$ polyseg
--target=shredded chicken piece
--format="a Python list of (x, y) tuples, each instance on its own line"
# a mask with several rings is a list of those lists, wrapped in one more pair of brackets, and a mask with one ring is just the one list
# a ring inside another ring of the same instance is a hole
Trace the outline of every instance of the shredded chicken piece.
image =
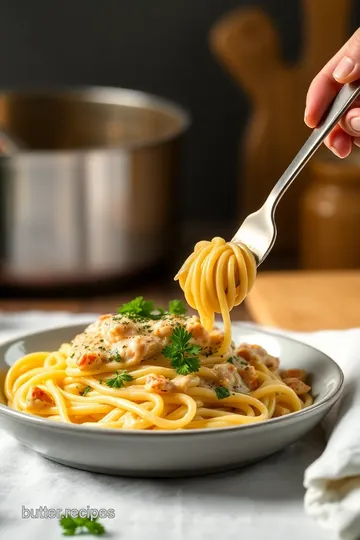
[(283, 382), (288, 386), (293, 389), (295, 393), (299, 396), (308, 393), (311, 389), (311, 387), (306, 384), (302, 381), (296, 378), (292, 377), (293, 378), (287, 378), (283, 379)]
[(49, 393), (37, 386), (33, 386), (30, 390), (27, 397), (30, 407), (36, 408), (40, 408), (48, 406), (53, 406), (55, 403), (52, 397)]
[(157, 354), (161, 351), (162, 347), (162, 341), (160, 338), (152, 336), (143, 336), (139, 335), (129, 338), (126, 343), (126, 346), (122, 349), (121, 354), (122, 359), (129, 365), (134, 365), (139, 363), (143, 360)]
[(274, 412), (273, 417), (277, 417), (286, 415), (290, 413), (290, 410), (278, 404), (276, 404)]
[(186, 322), (186, 330), (191, 333), (195, 341), (203, 346), (208, 346), (210, 342), (210, 338), (209, 334), (205, 328), (201, 324), (197, 317), (193, 317)]
[(215, 349), (219, 348), (222, 344), (224, 339), (224, 333), (219, 330), (215, 330), (210, 333), (210, 349)]
[(158, 320), (154, 325), (153, 330), (153, 334), (156, 336), (163, 338), (168, 338), (172, 335), (174, 328), (174, 324), (167, 320)]
[[(191, 342), (200, 345), (202, 349), (209, 349), (210, 338), (209, 334), (201, 324), (199, 318), (195, 316), (188, 318), (168, 314), (159, 320), (132, 318), (126, 315), (112, 315), (106, 314), (88, 326), (84, 332), (76, 336), (72, 342), (72, 353), (67, 361), (71, 365), (75, 363), (81, 369), (88, 369), (88, 366), (95, 366), (115, 360), (131, 366), (138, 364), (142, 361), (158, 355), (170, 340), (176, 326), (184, 326), (192, 335)], [(221, 341), (221, 334), (216, 328), (213, 337), (213, 344)]]
[(264, 361), (265, 366), (271, 371), (274, 372), (278, 370), (280, 364), (279, 359), (271, 355), (268, 355), (266, 359)]
[(92, 353), (86, 353), (81, 356), (80, 357), (76, 362), (80, 370), (81, 369), (85, 369), (90, 366), (96, 366), (102, 363), (101, 355), (95, 352), (90, 352)]
[(102, 363), (102, 360), (101, 355), (95, 352), (90, 352), (92, 353), (86, 353), (81, 356), (77, 361), (77, 366), (78, 364), (79, 369), (85, 369), (90, 366), (98, 365)]
[(175, 378), (171, 380), (162, 375), (154, 375), (152, 374), (147, 376), (145, 387), (146, 390), (161, 394), (171, 392), (185, 392), (189, 386), (193, 378), (191, 375), (181, 376)]
[(276, 371), (279, 367), (279, 359), (267, 353), (265, 349), (258, 345), (253, 345), (244, 343), (246, 344), (242, 344), (236, 349), (235, 354), (250, 363), (256, 362), (264, 364), (270, 371)]
[(294, 378), (298, 379), (303, 382), (305, 382), (306, 375), (306, 371), (301, 369), (288, 369), (290, 370), (285, 370), (281, 372), (281, 377), (283, 380), (287, 378)]
[(253, 365), (249, 365), (245, 367), (238, 370), (241, 377), (250, 390), (256, 390), (259, 386), (259, 380), (256, 371), (255, 367)]
[[(134, 336), (138, 333), (138, 329), (137, 325), (133, 322), (129, 320), (123, 322), (119, 321), (116, 325), (112, 325), (108, 332), (109, 342), (116, 342), (128, 337)], [(111, 321), (108, 322), (111, 323)]]
[(217, 377), (219, 385), (227, 387), (231, 391), (248, 394), (249, 393), (249, 389), (240, 375), (238, 371), (235, 366), (227, 362), (222, 364), (216, 364), (213, 369), (213, 370)]
[(173, 385), (171, 381), (167, 378), (162, 375), (154, 375), (152, 374), (147, 376), (145, 386), (145, 390), (160, 394), (170, 392), (173, 390)]

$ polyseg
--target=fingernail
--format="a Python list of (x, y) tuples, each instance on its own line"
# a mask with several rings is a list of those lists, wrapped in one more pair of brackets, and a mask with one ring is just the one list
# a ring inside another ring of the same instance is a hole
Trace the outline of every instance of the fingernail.
[(353, 140), (354, 144), (358, 147), (360, 147), (360, 137), (355, 138)]
[(350, 123), (351, 128), (355, 131), (360, 132), (360, 117), (355, 117), (351, 118), (349, 123)]
[(330, 149), (337, 157), (342, 159), (342, 157), (339, 153), (335, 145), (337, 143), (333, 143), (332, 147), (331, 145), (330, 148)]
[(333, 75), (335, 79), (343, 79), (349, 76), (354, 69), (355, 68), (355, 64), (352, 59), (346, 56), (340, 61), (340, 62), (333, 72)]

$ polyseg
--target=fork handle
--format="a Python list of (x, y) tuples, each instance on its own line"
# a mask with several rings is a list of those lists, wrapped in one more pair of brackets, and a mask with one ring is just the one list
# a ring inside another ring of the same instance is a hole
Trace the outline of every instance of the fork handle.
[(314, 129), (312, 133), (298, 153), (278, 181), (270, 193), (266, 201), (265, 206), (270, 205), (273, 215), (279, 201), (293, 181), (323, 142), (326, 137), (337, 123), (360, 93), (360, 80), (344, 85), (324, 115), (318, 127)]

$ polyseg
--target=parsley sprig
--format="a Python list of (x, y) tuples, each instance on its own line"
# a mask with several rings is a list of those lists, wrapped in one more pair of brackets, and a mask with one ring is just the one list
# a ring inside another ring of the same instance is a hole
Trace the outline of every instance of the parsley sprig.
[(91, 391), (93, 389), (89, 386), (88, 386), (83, 389), (85, 390), (83, 390), (81, 395), (84, 397), (88, 394), (87, 393)]
[(121, 362), (123, 361), (121, 356), (119, 352), (117, 351), (113, 353), (110, 352), (109, 359), (111, 361)]
[(125, 371), (120, 372), (116, 371), (114, 377), (106, 381), (106, 385), (112, 388), (120, 388), (123, 386), (125, 386), (125, 382), (129, 382), (133, 380), (133, 378), (131, 374)]
[(176, 300), (171, 300), (169, 303), (168, 312), (169, 314), (178, 315), (186, 315), (187, 313), (187, 309), (185, 305), (181, 300), (178, 300), (174, 299)]
[(153, 314), (155, 310), (155, 306), (153, 301), (148, 301), (144, 300), (143, 296), (139, 296), (129, 302), (124, 304), (117, 310), (119, 314), (124, 314), (130, 316), (137, 317), (152, 318)]
[(215, 387), (215, 392), (218, 399), (222, 399), (226, 398), (230, 396), (230, 392), (227, 387), (219, 386), (217, 387)]
[(176, 370), (178, 374), (185, 375), (189, 373), (199, 371), (200, 367), (200, 360), (197, 355), (201, 352), (201, 346), (191, 344), (190, 341), (192, 336), (183, 326), (178, 326), (174, 328), (169, 344), (164, 347), (162, 354), (171, 361), (171, 366)]
[(103, 525), (98, 522), (98, 518), (91, 519), (86, 517), (85, 518), (79, 517), (73, 518), (70, 516), (61, 515), (60, 524), (63, 530), (63, 535), (68, 536), (74, 536), (77, 534), (86, 533), (94, 535), (102, 535), (105, 533), (105, 529)]
[(143, 296), (139, 296), (129, 302), (122, 305), (117, 311), (121, 315), (125, 315), (133, 319), (149, 319), (156, 320), (161, 318), (166, 315), (185, 315), (187, 311), (185, 304), (179, 300), (170, 300), (167, 312), (162, 308), (155, 305), (154, 301), (150, 300), (144, 300)]

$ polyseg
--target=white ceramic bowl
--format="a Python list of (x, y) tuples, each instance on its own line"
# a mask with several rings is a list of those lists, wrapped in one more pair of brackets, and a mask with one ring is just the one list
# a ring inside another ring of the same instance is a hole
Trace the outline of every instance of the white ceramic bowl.
[[(246, 426), (217, 429), (166, 432), (101, 429), (59, 423), (15, 411), (7, 406), (4, 395), (0, 395), (0, 425), (21, 443), (49, 459), (76, 468), (108, 474), (149, 477), (166, 477), (202, 474), (236, 468), (264, 458), (294, 442), (314, 427), (324, 417), (340, 396), (343, 384), (343, 375), (337, 364), (323, 353), (309, 346), (285, 337), (249, 328), (245, 325), (234, 325), (233, 336), (236, 343), (246, 342), (262, 345), (270, 353), (279, 357), (283, 368), (301, 367), (311, 374), (311, 382), (315, 399), (313, 405), (297, 413)], [(70, 340), (84, 329), (85, 324), (68, 326), (29, 334), (0, 345), (0, 382), (2, 391), (6, 371), (18, 358), (26, 353), (42, 350), (56, 350), (62, 343)]]

